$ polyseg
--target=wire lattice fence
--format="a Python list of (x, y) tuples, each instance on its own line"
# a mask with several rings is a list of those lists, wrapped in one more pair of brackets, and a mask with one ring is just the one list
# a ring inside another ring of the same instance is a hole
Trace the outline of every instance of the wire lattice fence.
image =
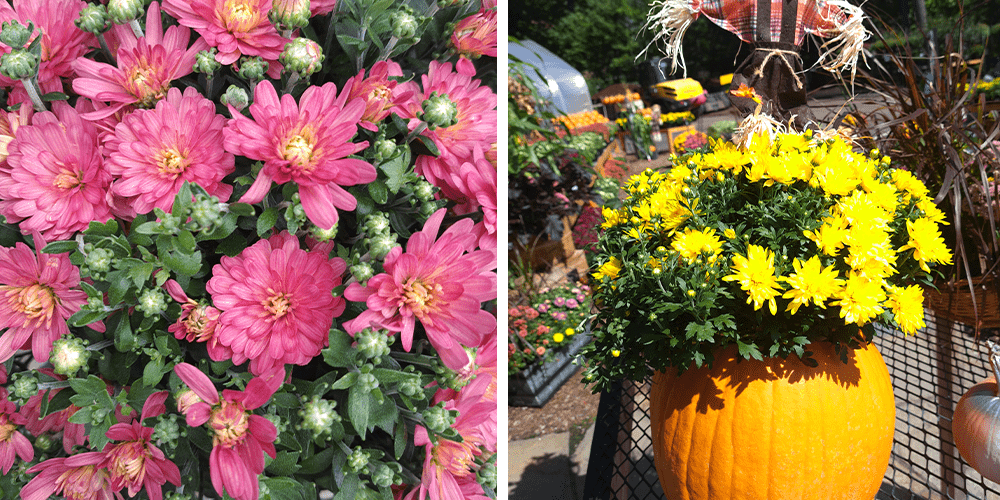
[[(894, 388), (896, 407), (895, 437), (889, 465), (876, 500), (1000, 500), (1000, 485), (984, 479), (961, 459), (952, 439), (951, 420), (954, 407), (967, 390), (990, 374), (985, 339), (997, 331), (983, 331), (977, 340), (970, 327), (937, 319), (929, 313), (925, 319), (928, 327), (910, 338), (898, 331), (883, 328), (875, 341), (887, 364)], [(648, 383), (623, 382), (601, 396), (583, 495), (584, 500), (651, 500), (666, 499), (657, 479), (653, 458), (649, 410)]]

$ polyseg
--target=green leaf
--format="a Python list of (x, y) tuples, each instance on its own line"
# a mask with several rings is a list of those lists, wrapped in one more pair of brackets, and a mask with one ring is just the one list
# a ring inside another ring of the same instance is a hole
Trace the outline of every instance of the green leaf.
[(361, 481), (359, 477), (356, 473), (347, 472), (342, 483), (340, 484), (340, 488), (335, 497), (335, 500), (356, 500), (358, 489), (361, 485)]
[(67, 319), (67, 323), (71, 326), (78, 327), (82, 327), (103, 319), (111, 313), (107, 311), (93, 311), (81, 309), (75, 313), (69, 318)]
[(71, 404), (70, 399), (72, 395), (72, 391), (61, 390), (52, 395), (52, 391), (48, 390), (45, 397), (42, 398), (42, 402), (40, 408), (40, 417), (66, 409)]
[(150, 387), (157, 385), (165, 374), (170, 371), (170, 368), (165, 367), (162, 358), (156, 357), (144, 366), (142, 381), (145, 386)]
[(249, 204), (245, 203), (232, 203), (228, 205), (228, 211), (239, 216), (251, 216), (255, 215), (255, 210), (253, 206)]
[(280, 451), (267, 467), (267, 471), (277, 476), (290, 476), (296, 473), (301, 468), (298, 464), (299, 452)]
[(343, 377), (336, 381), (331, 388), (331, 390), (342, 390), (352, 388), (358, 377), (358, 372), (347, 372)]
[[(330, 471), (332, 460), (334, 453), (334, 447), (324, 449), (320, 452), (302, 460), (300, 464), (299, 474), (308, 475), (320, 473), (327, 473)], [(209, 445), (209, 450), (212, 448)]]
[(379, 164), (378, 168), (387, 175), (386, 186), (395, 195), (399, 190), (406, 182), (409, 171), (410, 159), (411, 155), (408, 146), (397, 146), (404, 151), (403, 153), (386, 162)]
[(91, 221), (87, 230), (86, 229), (86, 234), (100, 236), (113, 236), (118, 233), (119, 226), (115, 219), (111, 219), (105, 224), (95, 221)]
[(369, 422), (374, 405), (372, 394), (354, 386), (349, 392), (348, 403), (348, 415), (356, 431), (361, 438), (364, 439), (369, 428)]
[(61, 254), (75, 251), (79, 248), (79, 244), (75, 241), (57, 241), (47, 244), (43, 250), (42, 248), (42, 253), (51, 254)]
[(258, 236), (263, 237), (276, 225), (279, 213), (279, 209), (276, 207), (269, 207), (259, 217), (257, 221), (257, 232)]
[(114, 341), (115, 347), (118, 351), (123, 352), (130, 351), (139, 347), (139, 342), (137, 336), (132, 332), (130, 317), (124, 314), (120, 314), (120, 319), (114, 332)]
[(406, 432), (406, 426), (404, 420), (400, 419), (396, 424), (395, 432), (392, 433), (394, 440), (394, 457), (397, 461), (402, 457), (409, 439)]
[(77, 404), (80, 400), (73, 398), (74, 404), (81, 407), (89, 405), (96, 397), (96, 395), (102, 392), (106, 392), (107, 386), (105, 382), (95, 375), (89, 375), (86, 379), (78, 378), (72, 378), (68, 380), (70, 386), (77, 395), (84, 396), (88, 399), (82, 400), (83, 404)]
[(189, 276), (194, 276), (200, 271), (202, 263), (202, 255), (200, 251), (196, 251), (192, 254), (185, 254), (178, 252), (168, 251), (160, 254), (160, 258), (166, 267), (178, 274)]
[(130, 288), (132, 281), (128, 276), (127, 272), (119, 270), (110, 272), (106, 276), (105, 281), (109, 282), (108, 297), (108, 302), (114, 306), (123, 302)]
[(151, 276), (155, 268), (154, 264), (145, 262), (143, 262), (127, 269), (127, 274), (132, 280), (136, 288), (142, 288), (146, 282)]
[(186, 229), (182, 229), (177, 237), (174, 246), (182, 253), (186, 255), (193, 254), (197, 249), (197, 243), (192, 233)]
[(344, 331), (337, 329), (332, 329), (329, 334), (329, 346), (323, 350), (324, 361), (329, 365), (335, 367), (347, 367), (354, 366), (355, 362), (356, 351), (351, 348), (352, 338)]
[(374, 202), (378, 204), (384, 204), (388, 202), (388, 197), (389, 193), (386, 183), (377, 179), (367, 185), (368, 192)]

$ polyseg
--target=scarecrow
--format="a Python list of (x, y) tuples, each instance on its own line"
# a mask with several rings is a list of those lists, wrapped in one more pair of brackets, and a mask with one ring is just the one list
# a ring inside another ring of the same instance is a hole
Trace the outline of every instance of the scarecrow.
[(660, 41), (665, 43), (665, 56), (673, 60), (673, 71), (679, 66), (687, 73), (681, 48), (683, 35), (692, 22), (702, 15), (721, 27), (733, 33), (753, 47), (753, 52), (743, 61), (734, 74), (730, 93), (731, 101), (746, 116), (765, 116), (799, 129), (813, 125), (814, 119), (806, 104), (806, 89), (802, 78), (803, 66), (799, 51), (807, 35), (815, 35), (823, 40), (817, 65), (831, 72), (850, 71), (850, 78), (853, 83), (858, 55), (863, 55), (862, 47), (869, 34), (863, 25), (864, 17), (860, 8), (842, 0), (657, 0), (651, 9), (646, 27), (654, 32), (655, 37), (650, 47)]

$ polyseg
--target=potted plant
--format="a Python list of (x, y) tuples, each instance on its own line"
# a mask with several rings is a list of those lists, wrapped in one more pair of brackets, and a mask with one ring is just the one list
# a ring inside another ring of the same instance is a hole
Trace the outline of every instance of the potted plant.
[(932, 267), (952, 261), (938, 228), (942, 215), (919, 180), (876, 151), (861, 154), (837, 135), (775, 131), (772, 136), (748, 134), (743, 126), (742, 147), (712, 139), (707, 151), (680, 156), (668, 173), (647, 170), (629, 179), (622, 208), (606, 210), (593, 273), (596, 314), (592, 322), (594, 342), (583, 349), (588, 362), (585, 381), (604, 391), (615, 379), (652, 380), (650, 412), (657, 470), (666, 495), (672, 498), (770, 498), (768, 491), (808, 491), (818, 498), (872, 498), (881, 484), (893, 441), (894, 401), (886, 366), (872, 344), (875, 323), (891, 324), (911, 334), (923, 327), (923, 284), (930, 283)]
[(524, 303), (510, 308), (508, 314), (508, 402), (512, 405), (532, 406), (539, 407), (544, 405), (558, 389), (578, 369), (571, 361), (590, 337), (587, 333), (586, 321), (591, 311), (590, 288), (582, 282), (567, 281), (554, 286), (542, 288), (525, 298)]

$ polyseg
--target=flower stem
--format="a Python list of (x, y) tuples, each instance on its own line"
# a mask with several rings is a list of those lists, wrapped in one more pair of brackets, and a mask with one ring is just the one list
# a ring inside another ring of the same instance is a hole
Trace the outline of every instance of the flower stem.
[(392, 352), (391, 356), (397, 360), (404, 361), (421, 366), (432, 368), (433, 366), (431, 357), (422, 355), (400, 352)]
[(137, 38), (144, 38), (144, 34), (142, 28), (136, 19), (132, 19), (134, 20), (129, 21), (129, 25), (133, 31)]
[(114, 344), (114, 340), (104, 340), (93, 344), (85, 348), (90, 351), (97, 351)]
[(285, 86), (283, 90), (283, 94), (287, 94), (291, 93), (295, 86), (299, 81), (300, 77), (298, 72), (292, 72), (288, 79)]
[(101, 49), (105, 52), (112, 66), (117, 65), (115, 55), (111, 51), (107, 44), (106, 40), (103, 33), (99, 33), (97, 36)]
[(37, 76), (21, 80), (33, 104), (35, 110), (39, 112), (46, 111), (45, 105), (41, 98), (40, 91), (37, 82)]

